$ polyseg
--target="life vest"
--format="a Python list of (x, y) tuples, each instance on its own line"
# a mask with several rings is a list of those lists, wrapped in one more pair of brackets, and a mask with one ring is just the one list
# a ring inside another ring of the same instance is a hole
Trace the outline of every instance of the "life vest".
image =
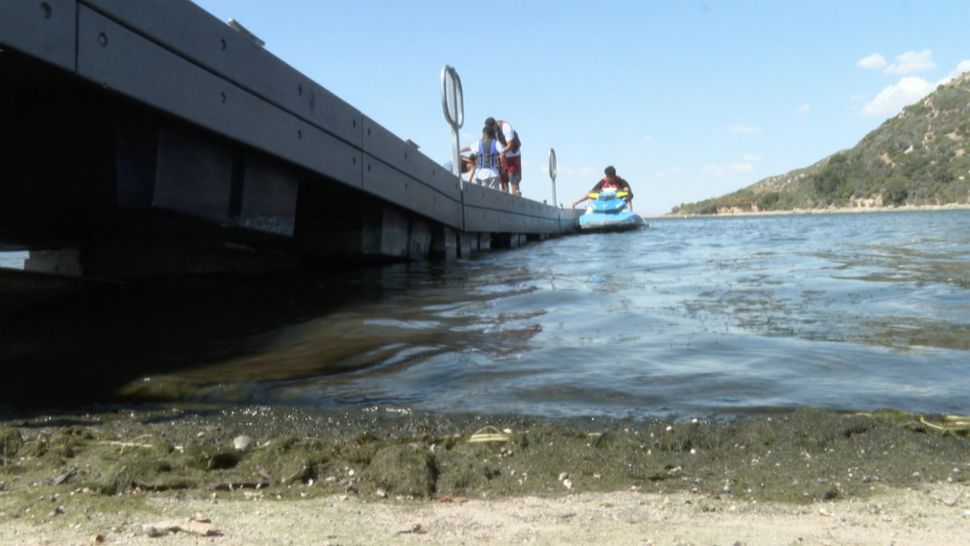
[(617, 177), (617, 180), (615, 182), (611, 182), (608, 177), (603, 177), (602, 184), (599, 188), (603, 191), (611, 190), (618, 191), (623, 188), (623, 179)]
[(484, 149), (484, 145), (482, 140), (479, 141), (478, 155), (477, 158), (477, 166), (479, 169), (484, 168), (499, 170), (499, 151), (496, 143), (497, 139), (490, 139), (487, 154)]

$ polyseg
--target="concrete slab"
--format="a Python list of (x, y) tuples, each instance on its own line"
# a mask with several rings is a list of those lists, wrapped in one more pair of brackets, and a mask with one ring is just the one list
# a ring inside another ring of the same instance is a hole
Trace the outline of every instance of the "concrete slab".
[(47, 0), (43, 2), (31, 2), (23, 0), (0, 1), (0, 44), (9, 47), (58, 66), (66, 70), (75, 70), (76, 45), (75, 36), (77, 3), (73, 0)]

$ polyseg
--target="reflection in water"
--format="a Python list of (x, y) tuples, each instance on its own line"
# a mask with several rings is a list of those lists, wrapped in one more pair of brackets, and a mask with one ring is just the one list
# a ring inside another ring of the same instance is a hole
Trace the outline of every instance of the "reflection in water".
[(27, 258), (28, 254), (27, 252), (19, 251), (0, 251), (0, 268), (23, 269), (25, 259)]
[(513, 412), (557, 416), (593, 414), (649, 416), (753, 412), (800, 405), (845, 409), (892, 407), (917, 411), (965, 412), (970, 321), (970, 212), (948, 212), (671, 220), (655, 221), (641, 232), (568, 237), (448, 264), (391, 266), (352, 274), (288, 276), (269, 280), (126, 287), (77, 296), (72, 302), (4, 319), (0, 325), (0, 356), (5, 370), (59, 368), (59, 373), (88, 385), (120, 387), (127, 397), (344, 406), (395, 405), (442, 411)]

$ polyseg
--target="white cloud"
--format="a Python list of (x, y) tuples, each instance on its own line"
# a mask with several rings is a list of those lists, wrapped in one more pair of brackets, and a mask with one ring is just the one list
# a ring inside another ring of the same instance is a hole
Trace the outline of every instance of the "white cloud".
[[(602, 171), (586, 166), (577, 167), (561, 166), (557, 166), (557, 176), (564, 175), (586, 177), (595, 176)], [(544, 167), (543, 172), (548, 172), (548, 168)]]
[(654, 140), (652, 136), (648, 134), (644, 134), (640, 140), (641, 145), (642, 144), (651, 144)]
[(762, 161), (762, 156), (754, 154), (745, 154), (739, 162), (734, 162), (718, 164), (707, 163), (700, 168), (704, 171), (715, 177), (720, 177), (733, 174), (753, 172), (756, 168), (756, 164)]
[(811, 104), (807, 103), (800, 105), (796, 110), (800, 113), (808, 113), (811, 109)]
[[(573, 167), (557, 164), (557, 179), (564, 175), (568, 176), (591, 177), (597, 175), (597, 169), (587, 166)], [(522, 160), (522, 166), (524, 171), (538, 172), (547, 178), (549, 175), (548, 162), (544, 161), (540, 163), (531, 162), (527, 160)]]
[(761, 132), (762, 128), (747, 126), (740, 123), (735, 123), (727, 127), (727, 130), (733, 133), (742, 134), (752, 134)]
[(679, 167), (672, 167), (665, 170), (659, 171), (654, 172), (652, 176), (656, 179), (665, 179), (668, 177), (672, 177), (681, 174), (683, 171), (683, 169)]
[(861, 59), (857, 63), (857, 67), (868, 70), (878, 70), (884, 68), (887, 64), (886, 60), (880, 53), (874, 53)]
[(923, 72), (935, 69), (936, 65), (932, 60), (932, 49), (925, 49), (919, 52), (913, 51), (909, 51), (901, 54), (896, 57), (896, 62), (886, 67), (884, 72), (887, 74), (903, 75), (918, 72)]
[(954, 78), (966, 72), (970, 72), (970, 60), (963, 60), (958, 64), (956, 68), (952, 71), (944, 78), (938, 84), (945, 84)]
[(720, 177), (737, 173), (750, 172), (754, 170), (755, 167), (752, 163), (738, 162), (737, 163), (717, 164), (705, 164), (701, 169), (715, 177)]
[(910, 76), (901, 79), (898, 83), (885, 87), (874, 99), (863, 106), (862, 113), (869, 116), (888, 116), (895, 115), (905, 106), (913, 103), (921, 99), (933, 91), (935, 85), (923, 78)]

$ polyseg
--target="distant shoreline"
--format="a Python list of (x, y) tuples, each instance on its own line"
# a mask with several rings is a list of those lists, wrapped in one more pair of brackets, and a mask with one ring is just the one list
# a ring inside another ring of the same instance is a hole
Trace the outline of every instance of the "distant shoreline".
[(715, 214), (703, 214), (693, 213), (689, 214), (677, 213), (668, 213), (650, 218), (680, 218), (715, 217), (762, 216), (798, 215), (827, 214), (877, 213), (886, 212), (907, 212), (930, 211), (963, 210), (970, 210), (970, 203), (953, 203), (942, 205), (908, 205), (896, 207), (845, 207), (837, 208), (833, 207), (821, 209), (797, 209), (782, 211), (747, 211), (727, 212)]

